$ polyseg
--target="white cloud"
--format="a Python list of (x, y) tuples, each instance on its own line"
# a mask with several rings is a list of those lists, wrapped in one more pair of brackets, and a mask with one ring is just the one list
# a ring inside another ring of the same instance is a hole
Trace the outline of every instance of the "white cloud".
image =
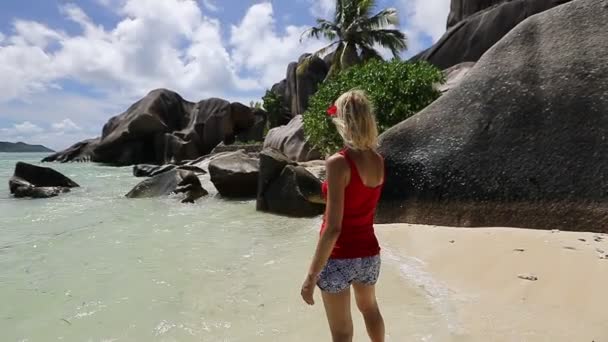
[(62, 33), (55, 31), (40, 23), (32, 21), (16, 20), (14, 24), (16, 35), (11, 39), (14, 44), (33, 45), (42, 48), (46, 48), (49, 43), (58, 41), (62, 39), (63, 35)]
[(407, 34), (409, 41), (409, 53), (417, 53), (427, 46), (422, 44), (425, 39), (431, 39), (435, 42), (446, 32), (446, 23), (450, 8), (450, 0), (399, 0), (400, 17), (402, 18), (402, 30)]
[(19, 124), (15, 124), (14, 127), (15, 132), (19, 134), (30, 134), (43, 132), (44, 130), (38, 126), (28, 121), (26, 121)]
[(2, 43), (3, 42), (5, 38), (4, 34), (0, 32), (0, 43)]
[[(239, 77), (228, 52), (223, 45), (219, 21), (203, 16), (197, 3), (193, 1), (169, 0), (150, 0), (143, 2), (136, 0), (126, 0), (118, 12), (123, 17), (115, 27), (108, 30), (94, 23), (82, 9), (73, 4), (62, 6), (62, 13), (81, 27), (83, 33), (76, 35), (67, 35), (35, 22), (16, 21), (14, 25), (15, 34), (10, 38), (10, 45), (0, 46), (0, 78), (4, 79), (0, 86), (0, 102), (31, 95), (57, 86), (60, 80), (68, 78), (92, 87), (103, 93), (112, 94), (120, 93), (133, 99), (143, 95), (153, 88), (164, 87), (173, 89), (188, 97), (196, 99), (213, 96), (221, 96), (231, 91), (251, 90), (257, 86), (257, 82)], [(59, 43), (50, 50), (49, 43)]]
[(335, 11), (335, 7), (336, 3), (335, 0), (308, 0), (311, 4), (310, 10), (312, 15), (316, 17), (324, 18), (328, 18)]
[(219, 8), (215, 1), (211, 0), (201, 0), (202, 3), (205, 8), (206, 9), (212, 12), (216, 12), (219, 11)]
[(67, 118), (60, 122), (52, 124), (52, 126), (53, 130), (63, 132), (74, 132), (82, 130), (82, 128), (75, 124), (71, 119)]
[(45, 131), (42, 128), (28, 121), (21, 122), (23, 123), (14, 124), (13, 127), (0, 129), (0, 140), (2, 140), (2, 137), (18, 137), (31, 135), (41, 133)]
[(236, 66), (255, 73), (259, 77), (262, 87), (268, 87), (284, 78), (287, 65), (291, 62), (296, 61), (300, 55), (306, 52), (315, 52), (324, 46), (327, 42), (316, 40), (305, 40), (300, 44), (300, 37), (307, 27), (301, 26), (287, 26), (284, 32), (276, 32), (275, 27), (275, 21), (272, 4), (268, 3), (260, 3), (250, 7), (240, 24), (231, 28), (231, 38), (230, 42), (233, 47), (233, 58)]

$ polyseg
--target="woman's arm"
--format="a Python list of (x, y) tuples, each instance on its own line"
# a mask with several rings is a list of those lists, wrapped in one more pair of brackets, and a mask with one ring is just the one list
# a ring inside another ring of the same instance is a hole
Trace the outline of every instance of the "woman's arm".
[(341, 232), (344, 207), (344, 190), (348, 182), (349, 172), (349, 166), (342, 156), (334, 156), (329, 158), (326, 164), (327, 173), (328, 195), (325, 216), (325, 230), (319, 239), (316, 250), (301, 292), (303, 299), (309, 304), (314, 304), (313, 296), (314, 288), (318, 276), (328, 260)]

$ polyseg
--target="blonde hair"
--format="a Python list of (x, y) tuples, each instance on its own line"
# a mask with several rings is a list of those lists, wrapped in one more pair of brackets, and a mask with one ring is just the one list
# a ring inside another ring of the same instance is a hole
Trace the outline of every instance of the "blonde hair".
[(333, 121), (336, 126), (339, 133), (347, 147), (358, 150), (363, 150), (376, 149), (378, 142), (378, 131), (372, 105), (364, 91), (360, 90), (351, 90), (340, 96), (335, 103), (337, 110), (336, 116), (334, 117)]

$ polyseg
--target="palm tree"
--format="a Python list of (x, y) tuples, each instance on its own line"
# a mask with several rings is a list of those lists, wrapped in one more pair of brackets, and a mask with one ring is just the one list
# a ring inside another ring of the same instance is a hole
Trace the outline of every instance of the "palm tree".
[(374, 58), (382, 58), (375, 47), (379, 45), (390, 50), (395, 58), (399, 58), (399, 53), (407, 48), (405, 34), (399, 30), (392, 27), (398, 26), (397, 10), (393, 8), (385, 9), (373, 15), (373, 11), (376, 6), (376, 0), (336, 0), (336, 8), (333, 21), (322, 19), (317, 19), (317, 25), (304, 32), (303, 36), (319, 38), (323, 37), (333, 42), (317, 52), (313, 56), (325, 55), (334, 48), (332, 64), (328, 77), (359, 62)]

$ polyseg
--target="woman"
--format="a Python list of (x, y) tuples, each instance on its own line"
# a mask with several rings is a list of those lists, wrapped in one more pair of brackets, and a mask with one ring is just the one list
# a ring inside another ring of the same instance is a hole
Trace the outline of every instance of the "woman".
[(384, 181), (384, 166), (383, 159), (376, 151), (378, 133), (371, 105), (364, 92), (355, 90), (343, 94), (327, 112), (334, 117), (334, 121), (346, 147), (326, 160), (327, 180), (323, 185), (323, 193), (326, 197), (327, 204), (319, 241), (308, 273), (301, 290), (302, 299), (310, 305), (314, 304), (313, 296), (315, 284), (320, 288), (332, 336), (334, 342), (352, 341), (353, 329), (350, 306), (352, 285), (357, 306), (364, 318), (368, 334), (372, 342), (384, 341), (385, 331), (383, 319), (379, 309), (375, 294), (375, 284), (378, 278), (380, 269), (380, 248), (374, 233), (373, 223), (375, 211)]

